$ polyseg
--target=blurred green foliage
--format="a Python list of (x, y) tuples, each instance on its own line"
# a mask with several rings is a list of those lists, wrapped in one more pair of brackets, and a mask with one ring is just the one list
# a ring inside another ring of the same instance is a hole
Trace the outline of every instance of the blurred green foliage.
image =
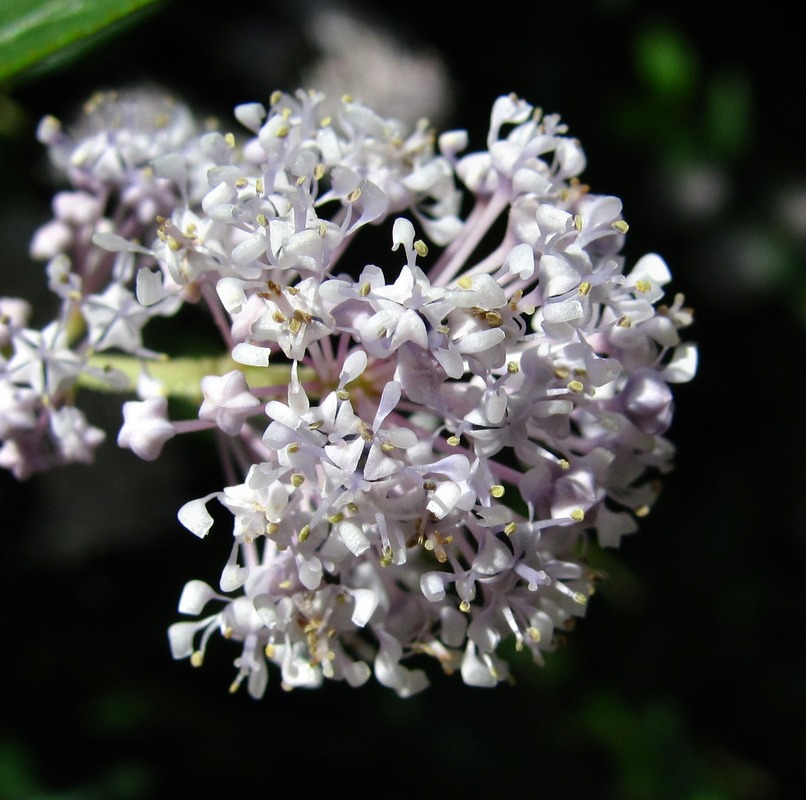
[(0, 7), (0, 83), (36, 67), (55, 68), (66, 59), (81, 56), (87, 47), (94, 46), (104, 37), (120, 34), (131, 15), (153, 4), (158, 0), (6, 0)]

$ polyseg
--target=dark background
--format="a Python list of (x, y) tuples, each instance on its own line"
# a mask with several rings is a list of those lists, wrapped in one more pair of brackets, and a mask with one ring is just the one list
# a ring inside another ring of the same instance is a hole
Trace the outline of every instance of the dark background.
[(516, 662), (517, 684), (484, 691), (435, 674), (431, 690), (405, 701), (373, 682), (358, 691), (333, 683), (315, 691), (282, 692), (275, 673), (263, 701), (228, 693), (235, 649), (214, 643), (201, 671), (171, 660), (166, 635), (183, 584), (193, 576), (214, 581), (229, 549), (224, 535), (198, 541), (177, 524), (174, 513), (203, 480), (218, 486), (214, 465), (200, 478), (197, 464), (211, 461), (202, 441), (169, 446), (157, 464), (145, 464), (113, 446), (120, 410), (103, 401), (89, 407), (91, 420), (111, 433), (95, 467), (78, 466), (20, 483), (0, 474), (0, 588), (5, 616), (0, 703), (0, 798), (124, 799), (228, 796), (270, 797), (288, 786), (295, 795), (368, 797), (536, 797), (602, 800), (796, 800), (805, 796), (806, 698), (799, 646), (804, 636), (804, 425), (806, 290), (806, 166), (802, 158), (804, 73), (798, 29), (787, 11), (771, 3), (747, 15), (728, 4), (658, 4), (633, 0), (540, 4), (493, 3), (476, 9), (410, 0), (406, 4), (242, 3), (202, 10), (201, 4), (177, 0), (7, 87), (0, 157), (1, 294), (46, 298), (41, 267), (28, 260), (26, 247), (35, 226), (47, 220), (52, 189), (33, 130), (45, 112), (66, 118), (93, 90), (156, 81), (203, 110), (227, 120), (233, 105), (295, 87), (318, 51), (306, 27), (320, 7), (352, 9), (391, 29), (405, 47), (429, 51), (445, 67), (452, 101), (434, 112), (441, 128), (467, 127), (476, 146), (483, 146), (490, 106), (497, 95), (512, 91), (564, 118), (589, 154), (584, 179), (596, 192), (621, 196), (630, 228), (626, 253), (631, 262), (647, 251), (661, 252), (697, 315), (689, 336), (701, 346), (700, 375), (690, 384), (676, 387), (677, 413), (670, 437), (678, 447), (677, 466), (642, 529), (602, 563), (609, 575), (565, 649), (552, 654), (543, 669)]

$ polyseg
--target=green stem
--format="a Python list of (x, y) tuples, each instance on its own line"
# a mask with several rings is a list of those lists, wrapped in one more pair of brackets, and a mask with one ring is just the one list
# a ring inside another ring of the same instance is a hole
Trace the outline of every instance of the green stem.
[[(252, 388), (288, 385), (291, 369), (289, 364), (271, 365), (264, 367), (245, 366), (234, 361), (229, 354), (219, 356), (189, 357), (171, 358), (148, 362), (148, 373), (165, 386), (168, 396), (198, 402), (202, 400), (200, 380), (207, 375), (222, 375), (236, 369), (244, 373), (248, 385)], [(95, 391), (128, 393), (134, 391), (142, 369), (142, 360), (130, 355), (99, 353), (88, 358), (88, 365), (97, 369), (107, 371), (114, 370), (124, 374), (129, 379), (129, 386), (113, 387), (89, 374), (82, 373), (77, 386)], [(314, 370), (303, 367), (298, 370), (301, 382), (315, 378)]]

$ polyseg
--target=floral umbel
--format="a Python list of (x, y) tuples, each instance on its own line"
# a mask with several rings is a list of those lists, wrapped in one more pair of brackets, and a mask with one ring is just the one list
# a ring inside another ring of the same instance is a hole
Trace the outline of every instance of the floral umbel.
[[(38, 135), (69, 185), (53, 197), (54, 218), (35, 233), (31, 251), (43, 263), (60, 311), (44, 328), (30, 327), (31, 309), (23, 299), (0, 299), (0, 463), (20, 478), (69, 462), (89, 462), (104, 436), (75, 404), (82, 386), (126, 395), (117, 443), (152, 461), (180, 434), (211, 429), (219, 440), (224, 487), (184, 504), (177, 518), (199, 538), (232, 517), (232, 550), (216, 586), (190, 579), (180, 596), (180, 620), (168, 630), (172, 656), (201, 666), (210, 637), (217, 632), (238, 647), (233, 691), (244, 682), (253, 696), (262, 696), (275, 666), (284, 688), (319, 686), (326, 677), (359, 686), (372, 676), (405, 697), (427, 686), (427, 655), (472, 686), (493, 686), (511, 675), (506, 653), (527, 650), (538, 664), (585, 609), (597, 576), (585, 558), (591, 542), (614, 548), (650, 508), (675, 451), (665, 436), (674, 415), (671, 385), (694, 377), (697, 349), (679, 337), (692, 318), (680, 294), (660, 305), (670, 273), (660, 255), (648, 254), (629, 267), (621, 253), (627, 228), (619, 198), (594, 194), (580, 179), (586, 156), (560, 120), (511, 95), (494, 102), (485, 149), (469, 153), (466, 132), (434, 133), (425, 122), (411, 130), (346, 97), (335, 103), (314, 92), (276, 93), (267, 106), (255, 102), (234, 108), (240, 134), (205, 127), (181, 104), (145, 91), (94, 96), (77, 122), (65, 128), (54, 118), (43, 119)], [(173, 358), (144, 346), (143, 330), (157, 316), (184, 322), (189, 306), (201, 307), (222, 344), (219, 352)], [(369, 260), (358, 244), (370, 229), (386, 244)], [(197, 403), (193, 419), (171, 419), (178, 395)]]

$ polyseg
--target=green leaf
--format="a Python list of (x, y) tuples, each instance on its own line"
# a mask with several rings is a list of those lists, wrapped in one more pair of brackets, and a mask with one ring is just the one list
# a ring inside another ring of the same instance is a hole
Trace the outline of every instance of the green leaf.
[(87, 44), (136, 12), (156, 4), (159, 0), (4, 0), (0, 5), (0, 82), (6, 81), (11, 77), (69, 48)]

